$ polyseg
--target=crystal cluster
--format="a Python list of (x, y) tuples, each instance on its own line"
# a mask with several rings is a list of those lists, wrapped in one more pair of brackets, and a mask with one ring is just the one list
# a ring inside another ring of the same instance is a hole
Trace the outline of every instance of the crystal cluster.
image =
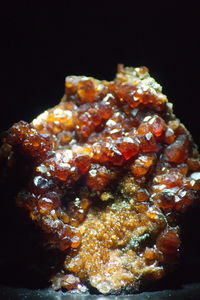
[(147, 68), (125, 68), (119, 65), (115, 81), (109, 82), (83, 76), (70, 76), (66, 78), (65, 95), (57, 106), (46, 111), (33, 120), (31, 124), (21, 121), (13, 125), (4, 136), (0, 156), (7, 160), (7, 169), (15, 168), (15, 161), (19, 158), (26, 161), (26, 184), (16, 197), (17, 205), (26, 211), (30, 217), (41, 229), (50, 245), (65, 253), (66, 257), (63, 267), (51, 280), (54, 289), (62, 288), (84, 292), (90, 286), (105, 294), (139, 289), (142, 283), (163, 277), (166, 271), (178, 261), (180, 244), (179, 216), (195, 201), (199, 200), (200, 180), (200, 166), (199, 153), (188, 131), (173, 114), (172, 105), (162, 93), (161, 86), (150, 77)]

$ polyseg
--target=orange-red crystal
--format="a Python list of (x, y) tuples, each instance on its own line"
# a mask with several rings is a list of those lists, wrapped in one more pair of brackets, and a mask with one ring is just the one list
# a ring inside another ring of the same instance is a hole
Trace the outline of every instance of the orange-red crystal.
[(178, 216), (199, 197), (200, 183), (200, 167), (199, 154), (189, 133), (173, 113), (171, 105), (162, 93), (161, 88), (149, 75), (147, 68), (124, 68), (120, 64), (115, 81), (110, 82), (97, 80), (93, 78), (81, 76), (70, 76), (66, 78), (65, 95), (57, 106), (42, 113), (31, 124), (21, 121), (13, 125), (5, 135), (1, 152), (8, 160), (8, 167), (11, 168), (10, 157), (24, 156), (29, 162), (30, 173), (27, 185), (17, 196), (17, 204), (28, 212), (31, 218), (41, 229), (46, 234), (49, 244), (67, 253), (63, 270), (52, 278), (53, 286), (56, 290), (63, 287), (69, 290), (76, 289), (84, 292), (84, 285), (88, 282), (102, 293), (118, 292), (124, 289), (137, 289), (144, 276), (150, 274), (150, 278), (158, 279), (164, 275), (166, 265), (173, 264), (178, 258), (180, 244)]

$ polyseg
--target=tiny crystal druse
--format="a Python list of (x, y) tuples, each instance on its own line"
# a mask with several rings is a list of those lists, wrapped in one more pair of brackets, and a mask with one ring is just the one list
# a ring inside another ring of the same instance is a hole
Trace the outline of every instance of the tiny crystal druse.
[(16, 197), (16, 204), (26, 211), (44, 234), (50, 245), (66, 255), (61, 270), (51, 278), (53, 289), (64, 288), (68, 290), (86, 291), (90, 286), (105, 294), (138, 289), (145, 282), (149, 282), (163, 277), (167, 270), (178, 261), (180, 245), (179, 217), (194, 201), (198, 201), (200, 186), (200, 168), (199, 153), (188, 131), (173, 114), (172, 105), (162, 93), (161, 88), (149, 74), (147, 68), (125, 68), (119, 64), (116, 80), (109, 82), (83, 76), (70, 76), (66, 78), (66, 87), (64, 96), (59, 104), (41, 114), (29, 124), (23, 121), (15, 124), (5, 134), (0, 154), (7, 160), (8, 168), (14, 168), (18, 156), (26, 158), (26, 184)]

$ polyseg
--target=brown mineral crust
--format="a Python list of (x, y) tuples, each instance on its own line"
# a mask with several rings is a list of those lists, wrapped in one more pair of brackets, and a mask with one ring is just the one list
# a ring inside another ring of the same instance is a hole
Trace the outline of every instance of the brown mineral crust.
[(17, 204), (27, 212), (31, 218), (45, 234), (49, 244), (65, 253), (66, 257), (62, 270), (52, 277), (52, 285), (54, 289), (64, 288), (70, 290), (86, 291), (86, 286), (91, 286), (103, 294), (118, 293), (123, 290), (138, 290), (145, 280), (160, 279), (171, 266), (178, 261), (180, 245), (179, 217), (194, 201), (198, 201), (200, 188), (200, 165), (199, 154), (190, 134), (172, 112), (172, 105), (162, 93), (161, 86), (150, 77), (147, 68), (125, 68), (119, 64), (116, 80), (110, 82), (97, 80), (93, 78), (82, 76), (70, 76), (66, 78), (65, 94), (59, 104), (38, 116), (31, 124), (21, 121), (13, 125), (5, 135), (0, 153), (2, 161), (7, 158), (8, 168), (12, 168), (11, 157), (24, 156), (29, 162), (31, 171), (28, 177), (28, 183), (17, 196)]

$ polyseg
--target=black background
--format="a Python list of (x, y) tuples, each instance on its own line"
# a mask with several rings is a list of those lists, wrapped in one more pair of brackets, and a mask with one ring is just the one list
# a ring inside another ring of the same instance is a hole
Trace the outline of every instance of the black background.
[[(100, 1), (30, 1), (6, 1), (0, 8), (0, 130), (5, 130), (15, 122), (21, 120), (30, 121), (39, 113), (56, 104), (62, 96), (64, 91), (64, 80), (66, 75), (85, 75), (110, 80), (114, 78), (118, 62), (128, 66), (146, 66), (150, 69), (150, 73), (163, 87), (163, 91), (174, 104), (174, 110), (177, 115), (191, 132), (196, 143), (200, 144), (199, 126), (200, 114), (200, 78), (199, 74), (200, 64), (199, 52), (200, 36), (200, 26), (198, 5), (191, 1), (185, 3), (177, 1), (162, 1), (158, 4), (154, 1)], [(13, 254), (14, 244), (16, 252), (14, 256), (19, 255), (21, 249), (18, 245), (23, 242), (24, 237), (18, 235), (23, 231), (19, 227), (17, 236), (8, 236), (6, 232), (1, 233), (5, 242), (0, 246), (4, 254)], [(194, 276), (190, 276), (195, 262), (192, 256), (192, 264), (184, 269), (185, 282), (199, 281), (199, 275), (196, 269)], [(187, 231), (189, 238), (186, 243), (194, 243), (192, 255), (198, 256), (197, 245), (200, 241), (199, 237), (193, 242), (192, 237), (192, 226)], [(9, 213), (1, 212), (0, 227), (4, 226)], [(11, 218), (17, 228), (18, 217), (13, 212)], [(196, 226), (200, 224), (194, 220), (200, 215), (197, 211), (191, 225)], [(182, 269), (173, 276), (175, 286)], [(7, 228), (11, 235), (11, 229), (10, 224)], [(198, 235), (197, 227), (194, 233)]]

